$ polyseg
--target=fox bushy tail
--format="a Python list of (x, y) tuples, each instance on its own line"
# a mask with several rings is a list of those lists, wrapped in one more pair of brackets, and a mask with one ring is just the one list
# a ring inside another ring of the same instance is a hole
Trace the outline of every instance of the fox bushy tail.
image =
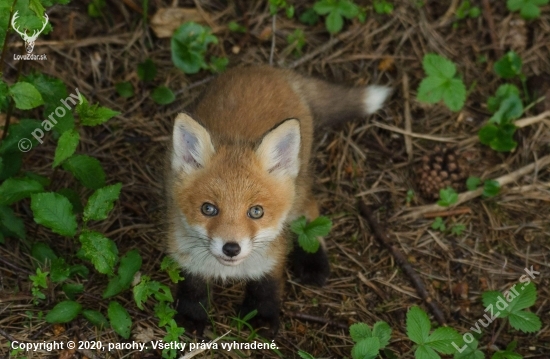
[(351, 87), (334, 84), (318, 79), (306, 77), (299, 75), (294, 75), (291, 80), (294, 88), (308, 104), (314, 114), (316, 127), (336, 125), (353, 119), (360, 118), (373, 113), (380, 109), (393, 90), (389, 87), (376, 85), (372, 85), (364, 87)]

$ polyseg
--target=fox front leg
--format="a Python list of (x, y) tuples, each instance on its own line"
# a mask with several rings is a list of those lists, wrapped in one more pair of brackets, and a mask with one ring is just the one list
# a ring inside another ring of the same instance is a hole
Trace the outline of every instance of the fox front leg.
[(196, 336), (202, 336), (204, 330), (208, 320), (207, 310), (208, 300), (208, 291), (207, 282), (200, 277), (188, 273), (184, 273), (185, 280), (179, 283), (177, 294), (177, 300), (176, 311), (177, 309), (176, 321), (185, 328), (187, 332), (191, 332), (196, 331)]
[(245, 298), (240, 308), (239, 313), (241, 318), (254, 310), (258, 310), (256, 316), (251, 319), (251, 324), (255, 327), (268, 327), (267, 331), (260, 331), (264, 336), (273, 337), (277, 334), (279, 327), (279, 318), (281, 303), (281, 299), (282, 279), (278, 280), (273, 276), (267, 276), (261, 279), (248, 282), (246, 286)]

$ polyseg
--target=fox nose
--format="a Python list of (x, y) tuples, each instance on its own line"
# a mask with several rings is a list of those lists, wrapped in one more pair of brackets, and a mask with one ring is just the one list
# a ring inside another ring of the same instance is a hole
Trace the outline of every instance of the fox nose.
[(231, 242), (224, 244), (224, 245), (222, 249), (224, 254), (225, 254), (230, 257), (234, 257), (238, 255), (240, 253), (241, 249), (238, 243), (232, 242)]

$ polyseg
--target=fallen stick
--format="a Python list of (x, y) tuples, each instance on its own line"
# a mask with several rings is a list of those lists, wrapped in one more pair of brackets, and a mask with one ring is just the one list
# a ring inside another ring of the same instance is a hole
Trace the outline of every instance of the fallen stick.
[[(539, 170), (550, 164), (550, 155), (541, 158), (537, 161), (515, 171), (495, 179), (501, 187), (516, 181), (521, 177), (535, 170), (535, 169)], [(435, 204), (424, 206), (409, 208), (404, 211), (410, 211), (410, 213), (397, 217), (400, 219), (415, 219), (429, 212), (442, 211), (446, 210), (446, 208)], [(455, 207), (470, 200), (481, 196), (483, 192), (483, 188), (482, 187), (472, 191), (468, 191), (460, 194), (456, 203), (449, 207)], [(395, 216), (391, 221), (397, 219)]]
[(285, 311), (284, 314), (292, 318), (313, 322), (324, 324), (346, 330), (349, 330), (349, 326), (345, 323), (332, 320), (325, 318), (304, 313)]
[[(412, 118), (410, 109), (409, 88), (409, 79), (406, 73), (403, 77), (403, 93), (405, 102), (404, 103), (405, 130), (408, 133), (412, 133)], [(405, 146), (408, 157), (408, 161), (411, 162), (413, 159), (413, 150), (412, 137), (409, 135), (404, 135)]]
[(419, 295), (430, 309), (439, 325), (443, 326), (446, 322), (445, 317), (438, 305), (436, 301), (431, 298), (424, 285), (423, 281), (413, 268), (399, 248), (391, 241), (383, 229), (374, 217), (371, 210), (363, 201), (359, 201), (359, 210), (363, 218), (366, 220), (373, 231), (378, 242), (388, 250), (395, 259), (397, 263), (404, 273), (408, 275), (409, 279)]
[(440, 211), (432, 212), (424, 214), (424, 218), (431, 219), (429, 218), (444, 217), (448, 217), (457, 215), (468, 214), (472, 213), (472, 212), (471, 208), (467, 207), (460, 207), (455, 209)]

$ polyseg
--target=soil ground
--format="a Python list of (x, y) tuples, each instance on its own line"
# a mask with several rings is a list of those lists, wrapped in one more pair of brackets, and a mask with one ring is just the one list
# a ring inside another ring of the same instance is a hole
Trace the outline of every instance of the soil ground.
[[(310, 27), (279, 14), (276, 24), (273, 64), (348, 85), (387, 84), (396, 90), (384, 108), (374, 115), (319, 134), (315, 152), (315, 189), (323, 214), (330, 216), (335, 226), (326, 240), (333, 273), (324, 289), (299, 285), (289, 272), (282, 314), (282, 328), (276, 342), (284, 357), (296, 357), (299, 348), (319, 358), (349, 358), (353, 343), (346, 327), (355, 322), (387, 321), (394, 332), (388, 348), (399, 358), (413, 358), (412, 342), (407, 339), (405, 325), (406, 311), (416, 304), (430, 312), (393, 256), (378, 241), (356, 207), (360, 199), (373, 209), (374, 217), (391, 241), (403, 252), (444, 314), (446, 324), (465, 334), (484, 313), (480, 295), (487, 290), (505, 291), (518, 281), (526, 267), (541, 272), (535, 280), (538, 296), (532, 309), (542, 320), (542, 329), (536, 334), (524, 334), (498, 321), (483, 329), (480, 344), (487, 356), (517, 339), (519, 352), (526, 358), (550, 358), (550, 168), (541, 165), (515, 178), (495, 198), (474, 198), (462, 203), (455, 214), (440, 209), (447, 228), (463, 223), (465, 230), (459, 235), (432, 229), (433, 215), (409, 216), (435, 200), (420, 196), (417, 175), (422, 157), (433, 152), (434, 146), (451, 142), (468, 166), (470, 175), (490, 180), (512, 173), (550, 155), (550, 126), (547, 118), (517, 130), (517, 147), (512, 153), (498, 153), (476, 141), (478, 130), (490, 116), (485, 103), (503, 81), (494, 74), (493, 63), (511, 48), (523, 58), (525, 75), (543, 78), (550, 74), (550, 8), (546, 5), (539, 20), (526, 21), (507, 10), (505, 2), (472, 1), (482, 9), (481, 17), (457, 20), (454, 14), (458, 1), (401, 1), (396, 1), (392, 15), (381, 15), (369, 10), (365, 24), (349, 20), (340, 35), (330, 38), (322, 23)], [(188, 77), (172, 65), (169, 38), (157, 38), (148, 25), (144, 26), (138, 0), (108, 1), (104, 18), (90, 19), (84, 3), (77, 2), (53, 8), (49, 14), (55, 31), (35, 44), (37, 50), (48, 54), (48, 61), (28, 62), (24, 65), (60, 78), (67, 84), (70, 93), (76, 86), (89, 100), (122, 112), (103, 126), (83, 129), (78, 151), (98, 158), (108, 174), (108, 183), (123, 182), (123, 191), (111, 216), (94, 228), (116, 241), (120, 254), (137, 247), (145, 260), (140, 272), (170, 285), (168, 277), (158, 269), (163, 253), (162, 161), (175, 115), (191, 104), (212, 77), (206, 71)], [(59, 288), (50, 287), (46, 301), (38, 307), (31, 304), (29, 275), (35, 270), (24, 247), (13, 239), (0, 246), (0, 328), (19, 340), (100, 340), (105, 343), (123, 341), (111, 330), (98, 331), (81, 318), (66, 325), (50, 325), (36, 317), (65, 297)], [(229, 58), (229, 67), (269, 63), (273, 26), (266, 2), (214, 1), (175, 1), (179, 7), (190, 7), (206, 13), (220, 41), (208, 53)], [(427, 105), (416, 101), (416, 88), (423, 77), (422, 58), (426, 53), (437, 53), (454, 61), (469, 91), (465, 107), (455, 114), (441, 104)], [(242, 286), (213, 287), (212, 325), (207, 333), (212, 338), (230, 329), (235, 305), (241, 300)], [(116, 298), (125, 305), (133, 317), (132, 340), (160, 339), (166, 334), (153, 315), (152, 305), (140, 312), (128, 291)], [(16, 206), (18, 214), (27, 219), (29, 238), (49, 243), (59, 253), (75, 254), (76, 244), (32, 223), (28, 201)], [(23, 169), (48, 175), (56, 144), (52, 138), (26, 155)], [(100, 299), (107, 278), (96, 274), (82, 281), (86, 290), (80, 301), (105, 311), (109, 301)], [(78, 351), (61, 353), (60, 358), (107, 357), (153, 358), (159, 355), (158, 351), (101, 353)], [(162, 83), (175, 91), (178, 100), (164, 107), (151, 101), (151, 90)], [(158, 73), (152, 85), (138, 81), (136, 66), (149, 57), (157, 64)], [(302, 54), (297, 57), (285, 37), (297, 28), (303, 29), (307, 38)], [(132, 81), (137, 95), (126, 100), (120, 97), (113, 86), (122, 81)], [(58, 171), (52, 189), (76, 185), (69, 174)], [(532, 117), (550, 109), (542, 102), (526, 111), (523, 117)], [(227, 24), (234, 19), (248, 28), (246, 34), (228, 31)], [(236, 358), (236, 353), (218, 350), (197, 357)], [(273, 351), (243, 351), (251, 357), (277, 358)], [(149, 16), (172, 1), (150, 0)], [(311, 2), (296, 1), (296, 11), (299, 15)], [(29, 358), (54, 356), (58, 353), (28, 353)], [(0, 356), (9, 356), (6, 347), (0, 344)], [(409, 204), (406, 198), (409, 189), (416, 193)], [(14, 36), (11, 49), (21, 42)]]

